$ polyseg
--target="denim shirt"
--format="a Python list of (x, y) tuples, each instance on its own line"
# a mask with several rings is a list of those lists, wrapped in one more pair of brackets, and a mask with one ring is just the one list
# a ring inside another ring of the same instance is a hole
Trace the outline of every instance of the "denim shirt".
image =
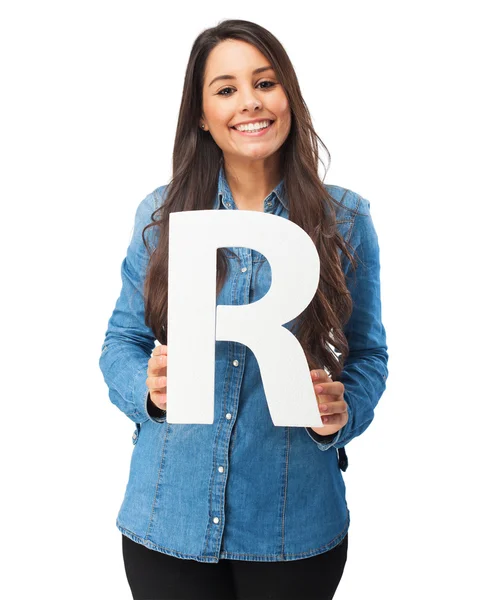
[[(344, 330), (351, 348), (341, 376), (349, 411), (349, 422), (327, 442), (308, 428), (275, 426), (269, 413), (257, 361), (249, 348), (236, 342), (216, 341), (214, 422), (210, 424), (173, 424), (166, 421), (166, 411), (148, 413), (147, 365), (156, 341), (153, 331), (144, 324), (143, 283), (149, 258), (140, 235), (155, 209), (161, 205), (167, 186), (158, 187), (141, 202), (136, 211), (133, 235), (121, 266), (122, 288), (108, 325), (99, 361), (111, 402), (136, 424), (128, 483), (115, 525), (127, 537), (147, 547), (175, 557), (213, 564), (226, 559), (273, 562), (301, 559), (325, 552), (339, 544), (347, 534), (350, 518), (342, 472), (338, 463), (338, 451), (370, 425), (376, 406), (386, 387), (388, 357), (385, 331), (381, 318), (379, 247), (368, 200), (345, 188), (326, 184), (327, 191), (337, 202), (337, 226), (341, 235), (353, 245), (360, 259), (355, 278), (348, 262), (345, 273), (355, 308)], [(248, 304), (266, 295), (271, 283), (271, 270), (265, 257), (253, 249), (236, 247), (226, 249), (230, 271), (216, 304)], [(264, 199), (264, 211), (288, 219), (288, 203), (283, 181)], [(237, 210), (222, 167), (213, 210)], [(288, 377), (287, 358), (278, 368), (278, 377)], [(195, 382), (191, 381), (191, 394), (195, 393)]]

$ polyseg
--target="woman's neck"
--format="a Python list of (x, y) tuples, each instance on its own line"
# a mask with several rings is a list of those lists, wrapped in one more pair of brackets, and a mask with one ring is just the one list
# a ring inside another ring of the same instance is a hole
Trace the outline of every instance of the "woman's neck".
[(249, 163), (232, 164), (225, 161), (224, 166), (224, 172), (235, 203), (238, 209), (249, 210), (264, 211), (264, 200), (280, 182), (282, 178), (276, 161), (272, 164), (265, 161), (249, 161)]

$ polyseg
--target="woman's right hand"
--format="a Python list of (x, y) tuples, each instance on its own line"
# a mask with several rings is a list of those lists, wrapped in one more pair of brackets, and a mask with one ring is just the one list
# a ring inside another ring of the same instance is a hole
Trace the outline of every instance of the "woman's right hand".
[(166, 410), (167, 359), (167, 345), (158, 345), (153, 350), (152, 355), (148, 362), (148, 367), (147, 371), (148, 377), (146, 380), (146, 384), (149, 390), (151, 402), (163, 410)]

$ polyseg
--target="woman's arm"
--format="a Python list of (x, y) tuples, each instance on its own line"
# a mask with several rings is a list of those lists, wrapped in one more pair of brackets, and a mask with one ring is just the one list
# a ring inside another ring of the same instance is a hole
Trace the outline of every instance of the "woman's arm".
[[(136, 211), (133, 235), (121, 267), (122, 288), (109, 321), (99, 361), (99, 365), (109, 390), (110, 400), (135, 423), (142, 423), (149, 419), (156, 421), (164, 421), (166, 417), (148, 413), (148, 389), (146, 385), (148, 362), (155, 344), (155, 337), (151, 329), (145, 325), (143, 286), (148, 260), (148, 254), (142, 239), (142, 231), (146, 224), (150, 222), (152, 213), (159, 205), (159, 195), (162, 188), (158, 188), (144, 199), (139, 205)], [(149, 228), (146, 233), (149, 244), (153, 245), (152, 233), (155, 228)]]
[(349, 418), (345, 426), (338, 432), (339, 436), (334, 445), (340, 448), (365, 431), (374, 418), (374, 410), (386, 387), (388, 357), (385, 328), (382, 322), (380, 283), (380, 250), (377, 235), (370, 212), (370, 202), (363, 199), (361, 207), (365, 207), (367, 214), (356, 214), (355, 225), (352, 236), (352, 241), (357, 253), (358, 266), (355, 273), (349, 264), (346, 273), (347, 279), (353, 302), (353, 312), (344, 330), (349, 346), (349, 353), (339, 379), (345, 386), (344, 398), (348, 404)]
[(343, 382), (345, 389), (344, 398), (348, 406), (348, 421), (332, 439), (321, 440), (313, 436), (313, 432), (307, 432), (318, 444), (321, 450), (327, 450), (332, 446), (340, 448), (365, 431), (374, 418), (374, 410), (386, 387), (388, 355), (385, 329), (382, 322), (380, 284), (380, 251), (377, 236), (370, 212), (370, 202), (360, 197), (360, 214), (356, 214), (350, 242), (355, 250), (358, 264), (355, 272), (348, 261), (345, 272), (347, 284), (352, 297), (353, 309), (351, 316), (344, 329), (349, 345), (349, 353), (340, 376), (337, 380)]

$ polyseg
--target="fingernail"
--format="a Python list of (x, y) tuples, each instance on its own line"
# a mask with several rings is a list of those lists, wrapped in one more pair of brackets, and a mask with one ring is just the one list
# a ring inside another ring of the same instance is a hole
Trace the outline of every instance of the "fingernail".
[(328, 417), (324, 416), (322, 418), (323, 423), (329, 422), (328, 421)]
[(315, 386), (315, 391), (319, 394), (323, 391), (323, 387), (321, 386)]

